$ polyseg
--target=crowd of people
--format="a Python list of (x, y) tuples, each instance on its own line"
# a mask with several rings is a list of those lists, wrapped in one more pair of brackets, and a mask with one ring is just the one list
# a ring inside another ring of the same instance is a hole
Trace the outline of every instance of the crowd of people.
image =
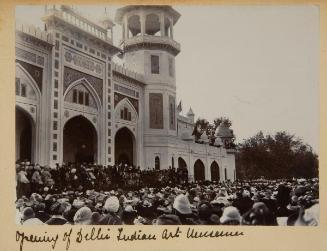
[(137, 224), (150, 225), (154, 224), (163, 225), (267, 225), (271, 226), (284, 225), (319, 225), (319, 182), (317, 178), (308, 179), (272, 180), (263, 179), (247, 181), (234, 181), (214, 182), (208, 181), (188, 182), (187, 173), (184, 169), (169, 168), (164, 170), (144, 169), (124, 165), (117, 165), (109, 167), (81, 164), (58, 165), (52, 168), (26, 162), (16, 164), (17, 178), (16, 223), (24, 225), (62, 225), (66, 224), (81, 225), (132, 225)]

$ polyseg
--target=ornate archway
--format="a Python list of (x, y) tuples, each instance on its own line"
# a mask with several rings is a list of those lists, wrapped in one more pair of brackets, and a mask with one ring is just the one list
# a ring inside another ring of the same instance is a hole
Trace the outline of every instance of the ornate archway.
[(205, 167), (203, 163), (199, 158), (195, 163), (194, 166), (194, 180), (197, 181), (204, 181), (205, 179)]
[(34, 162), (35, 142), (35, 126), (31, 117), (27, 112), (17, 106), (16, 107), (16, 115), (15, 113), (16, 121), (15, 120), (16, 127), (16, 160), (20, 160), (22, 161), (26, 160)]
[(220, 177), (219, 166), (216, 161), (213, 161), (210, 167), (211, 175), (211, 181), (220, 181)]
[(136, 149), (135, 151), (136, 146), (135, 142), (135, 138), (133, 134), (128, 128), (124, 127), (123, 127), (116, 132), (115, 137), (115, 162), (116, 164), (120, 164), (135, 165), (136, 161)]
[(80, 115), (72, 118), (67, 121), (64, 127), (63, 132), (63, 162), (72, 162), (81, 163), (85, 162), (88, 163), (92, 163), (97, 162), (97, 133), (95, 128), (91, 122), (85, 117)]

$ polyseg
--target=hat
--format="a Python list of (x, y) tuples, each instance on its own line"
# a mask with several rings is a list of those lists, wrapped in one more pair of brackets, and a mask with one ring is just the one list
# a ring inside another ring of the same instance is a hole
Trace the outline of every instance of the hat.
[(225, 224), (231, 221), (236, 221), (240, 223), (241, 219), (240, 213), (239, 212), (237, 208), (232, 206), (231, 206), (224, 208), (223, 214), (220, 219), (220, 223), (223, 224)]
[(221, 205), (226, 206), (230, 205), (230, 203), (227, 199), (226, 197), (217, 197), (217, 198), (209, 203), (214, 204), (223, 204)]
[(85, 204), (85, 202), (77, 199), (75, 199), (72, 204), (72, 206), (79, 209), (80, 208), (84, 206)]
[(101, 217), (101, 216), (99, 212), (93, 212), (91, 216), (91, 217), (92, 224), (98, 225), (100, 221)]
[(179, 213), (184, 214), (191, 214), (192, 212), (190, 205), (190, 203), (188, 199), (185, 195), (181, 194), (179, 194), (175, 199), (173, 204), (173, 208), (177, 210)]
[(135, 211), (131, 205), (127, 205), (124, 209), (125, 212), (135, 212), (136, 210)]
[(16, 208), (20, 208), (20, 207), (24, 206), (24, 200), (20, 198), (20, 200), (19, 198), (16, 202)]
[(35, 217), (34, 210), (30, 207), (26, 207), (22, 212), (22, 216), (21, 216), (24, 221), (28, 219), (33, 218)]
[(180, 225), (182, 224), (178, 216), (170, 214), (164, 214), (160, 216), (159, 216), (156, 221), (156, 224), (159, 225)]
[(310, 207), (311, 208), (306, 209), (304, 215), (303, 214), (303, 219), (305, 220), (308, 225), (316, 225), (316, 227), (319, 223), (319, 204), (316, 204)]
[(74, 223), (77, 224), (90, 224), (91, 222), (92, 212), (90, 208), (83, 206), (85, 207), (80, 208), (75, 214), (74, 219)]
[(112, 196), (108, 198), (105, 203), (104, 208), (105, 209), (109, 212), (116, 213), (119, 209), (119, 201), (117, 197), (116, 196)]

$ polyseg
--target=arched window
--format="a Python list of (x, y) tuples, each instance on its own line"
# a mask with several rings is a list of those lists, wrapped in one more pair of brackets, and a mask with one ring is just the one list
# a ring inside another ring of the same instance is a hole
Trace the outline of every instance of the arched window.
[(140, 18), (138, 15), (134, 15), (128, 18), (128, 32), (130, 32), (133, 37), (136, 36), (140, 35), (141, 31), (141, 27)]
[(225, 167), (224, 171), (225, 175), (225, 180), (227, 180), (227, 169)]
[(146, 33), (148, 35), (159, 35), (160, 33), (160, 25), (159, 16), (155, 14), (150, 14), (146, 16), (146, 23), (145, 21)]
[(156, 170), (160, 170), (160, 160), (159, 156), (156, 156), (155, 159), (155, 168)]
[(174, 168), (174, 157), (172, 157), (172, 168)]

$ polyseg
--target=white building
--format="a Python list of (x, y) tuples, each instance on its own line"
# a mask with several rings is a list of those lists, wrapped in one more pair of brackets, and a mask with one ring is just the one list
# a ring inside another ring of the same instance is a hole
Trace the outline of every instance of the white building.
[[(47, 6), (43, 20), (46, 27), (44, 31), (25, 25), (16, 24), (16, 160), (29, 159), (33, 162), (48, 165), (65, 162), (93, 162), (105, 165), (111, 165), (122, 162), (127, 162), (143, 168), (163, 168), (183, 166), (187, 168), (190, 179), (199, 179), (216, 180), (235, 179), (235, 163), (234, 150), (225, 148), (223, 144), (219, 147), (196, 143), (192, 135), (194, 123), (194, 115), (191, 109), (186, 117), (179, 114), (176, 104), (175, 58), (180, 51), (180, 44), (173, 39), (174, 27), (180, 17), (179, 13), (169, 6), (129, 6), (118, 9), (115, 22), (122, 26), (122, 40), (118, 46), (114, 46), (112, 28), (115, 24), (107, 17), (103, 17), (99, 23), (92, 22), (66, 6)], [(111, 59), (116, 56), (122, 57), (125, 67), (115, 64)], [(228, 133), (220, 136), (224, 142), (224, 136), (229, 137)], [(221, 128), (220, 132), (224, 133), (227, 129)]]

